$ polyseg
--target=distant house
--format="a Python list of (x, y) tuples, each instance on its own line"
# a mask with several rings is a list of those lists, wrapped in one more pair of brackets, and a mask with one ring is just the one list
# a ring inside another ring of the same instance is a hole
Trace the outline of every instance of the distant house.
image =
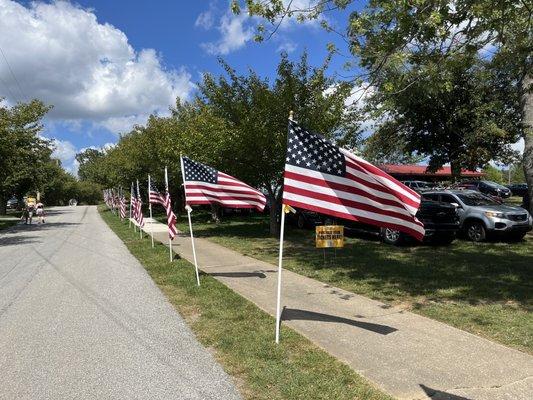
[[(379, 167), (392, 176), (401, 181), (409, 181), (413, 180), (424, 181), (450, 181), (452, 175), (450, 166), (443, 167), (435, 172), (427, 172), (427, 165), (406, 165), (384, 164)], [(462, 178), (473, 179), (479, 179), (483, 178), (485, 174), (482, 172), (467, 170), (462, 170), (461, 173)]]

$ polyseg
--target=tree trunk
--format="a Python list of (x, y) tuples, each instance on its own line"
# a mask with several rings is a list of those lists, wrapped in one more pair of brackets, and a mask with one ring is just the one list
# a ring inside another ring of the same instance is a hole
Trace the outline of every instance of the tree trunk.
[(280, 213), (281, 189), (276, 197), (275, 191), (268, 187), (268, 195), (270, 208), (269, 209), (270, 231), (270, 235), (274, 237), (279, 237), (280, 232), (279, 227), (278, 214)]
[(459, 163), (452, 161), (451, 160), (450, 165), (451, 175), (452, 183), (458, 182), (460, 180), (461, 174), (461, 167)]
[(7, 204), (6, 203), (7, 201), (4, 195), (2, 194), (0, 194), (0, 215), (6, 215), (7, 211), (7, 207), (6, 209)]
[(524, 79), (522, 83), (523, 87), (523, 103), (524, 139), (523, 167), (526, 180), (528, 186), (529, 204), (526, 204), (530, 213), (533, 213), (533, 91), (531, 87), (533, 84), (533, 76), (529, 73)]

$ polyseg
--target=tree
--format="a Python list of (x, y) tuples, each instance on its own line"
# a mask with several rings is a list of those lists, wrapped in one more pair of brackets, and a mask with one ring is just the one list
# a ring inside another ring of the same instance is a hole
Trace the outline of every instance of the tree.
[(105, 153), (101, 150), (89, 148), (75, 155), (75, 158), (79, 165), (78, 172), (78, 176), (81, 181), (90, 181), (94, 182), (105, 183), (105, 172), (103, 168), (104, 157)]
[[(521, 0), (501, 0), (496, 3), (492, 0), (472, 0), (457, 2), (450, 2), (446, 0), (421, 0), (413, 1), (373, 0), (360, 12), (351, 13), (345, 31), (341, 32), (328, 24), (327, 19), (322, 19), (323, 26), (328, 30), (340, 33), (348, 41), (356, 62), (364, 68), (364, 73), (359, 75), (373, 86), (386, 87), (386, 74), (380, 74), (392, 64), (421, 64), (425, 62), (424, 55), (437, 56), (442, 60), (459, 53), (479, 53), (492, 62), (486, 66), (497, 71), (505, 71), (509, 76), (507, 90), (514, 90), (520, 100), (520, 122), (523, 126), (522, 134), (525, 144), (523, 159), (523, 168), (529, 188), (530, 208), (533, 212), (533, 17), (533, 7), (529, 2)], [(269, 34), (263, 26), (259, 26), (257, 39), (261, 40), (274, 32), (284, 18), (296, 16), (299, 20), (323, 18), (324, 13), (347, 8), (354, 0), (327, 0), (311, 3), (308, 8), (298, 9), (298, 2), (243, 0), (250, 15), (260, 15), (272, 24), (273, 28)], [(234, 0), (232, 6), (234, 12), (240, 12), (242, 2)], [(405, 87), (411, 85), (413, 81), (405, 81)]]
[(321, 68), (310, 68), (305, 52), (299, 63), (291, 62), (285, 53), (281, 57), (276, 78), (273, 84), (251, 71), (246, 75), (239, 75), (230, 67), (222, 62), (227, 76), (214, 77), (207, 74), (199, 88), (201, 100), (213, 111), (214, 115), (228, 122), (232, 135), (224, 138), (227, 147), (225, 155), (215, 167), (223, 166), (227, 172), (258, 188), (266, 191), (270, 208), (270, 233), (276, 236), (278, 232), (277, 216), (282, 195), (281, 191), (286, 150), (288, 115), (290, 110), (294, 111), (296, 119), (305, 126), (322, 133), (346, 145), (354, 144), (359, 139), (359, 129), (350, 112), (345, 110), (345, 101), (350, 96), (352, 85), (346, 82), (341, 83), (327, 77), (325, 73), (328, 65), (328, 59)]
[(50, 159), (52, 147), (49, 141), (39, 136), (42, 126), (41, 120), (50, 108), (37, 100), (33, 100), (28, 103), (19, 103), (10, 108), (0, 102), (0, 214), (6, 214), (6, 203), (9, 197), (14, 195), (20, 199), (28, 190), (37, 190), (42, 183), (45, 177), (43, 168)]
[[(386, 116), (387, 122), (378, 127), (378, 132), (386, 131), (388, 134), (376, 136), (387, 140), (379, 143), (386, 148), (391, 143), (403, 143), (407, 153), (416, 153), (429, 159), (429, 170), (435, 171), (449, 162), (453, 180), (458, 180), (462, 169), (475, 169), (483, 166), (492, 160), (507, 163), (515, 155), (509, 144), (518, 141), (521, 130), (519, 119), (519, 100), (514, 92), (505, 91), (501, 81), (505, 76), (491, 74), (491, 70), (485, 68), (485, 63), (474, 54), (458, 54), (442, 60), (438, 57), (432, 60), (427, 55), (424, 63), (409, 66), (389, 65), (381, 71), (385, 82), (371, 99), (370, 104)], [(408, 86), (405, 82), (412, 82)]]

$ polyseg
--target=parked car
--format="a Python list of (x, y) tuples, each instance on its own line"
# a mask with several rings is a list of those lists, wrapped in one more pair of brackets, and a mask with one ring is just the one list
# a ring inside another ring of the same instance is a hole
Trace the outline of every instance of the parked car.
[(497, 234), (512, 240), (520, 240), (532, 229), (533, 223), (533, 219), (529, 213), (521, 207), (502, 204), (496, 201), (490, 197), (479, 192), (471, 190), (447, 190), (445, 191), (436, 191), (424, 193), (424, 198), (442, 203), (456, 205), (459, 217), (461, 230), (471, 240), (477, 242), (484, 241), (488, 235)]
[(18, 208), (19, 202), (17, 198), (15, 197), (12, 198), (8, 200), (6, 205), (7, 209), (14, 209)]
[(435, 184), (429, 182), (421, 181), (404, 181), (403, 183), (407, 186), (416, 191), (420, 193), (430, 190), (434, 190), (435, 188)]
[[(448, 204), (444, 204), (429, 200), (423, 200), (416, 216), (424, 225), (426, 231), (424, 242), (430, 243), (447, 244), (451, 243), (455, 238), (460, 225), (455, 206)], [(413, 239), (406, 234), (390, 228), (382, 228), (350, 220), (340, 219), (332, 217), (315, 212), (305, 210), (297, 209), (295, 214), (289, 213), (286, 217), (288, 222), (300, 228), (313, 228), (318, 225), (331, 224), (336, 224), (343, 225), (347, 234), (351, 234), (358, 232), (373, 233), (379, 235), (382, 240), (386, 243), (396, 245), (400, 245)]]
[(495, 182), (483, 180), (479, 180), (477, 181), (464, 181), (454, 186), (456, 187), (454, 188), (461, 189), (475, 190), (487, 195), (496, 197), (501, 198), (507, 198), (511, 196), (511, 190), (508, 188)]
[(511, 190), (513, 196), (517, 196), (522, 197), (527, 193), (528, 187), (527, 183), (518, 183), (520, 184), (515, 184), (507, 185), (506, 187), (510, 190)]

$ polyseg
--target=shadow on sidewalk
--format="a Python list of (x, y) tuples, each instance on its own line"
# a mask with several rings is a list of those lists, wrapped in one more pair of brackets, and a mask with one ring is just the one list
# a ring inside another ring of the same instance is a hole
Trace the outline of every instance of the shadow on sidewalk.
[(469, 398), (455, 395), (445, 392), (430, 388), (422, 384), (418, 385), (424, 390), (428, 397), (432, 399), (433, 400), (472, 400)]
[(283, 321), (300, 320), (304, 320), (325, 322), (340, 323), (368, 330), (379, 334), (386, 335), (397, 331), (397, 329), (389, 326), (355, 320), (337, 316), (310, 311), (297, 309), (293, 309), (284, 307), (282, 312), (281, 319)]
[(262, 272), (215, 272), (213, 273), (208, 273), (208, 275), (215, 277), (220, 277), (239, 278), (246, 278), (251, 277), (266, 278), (266, 275)]

